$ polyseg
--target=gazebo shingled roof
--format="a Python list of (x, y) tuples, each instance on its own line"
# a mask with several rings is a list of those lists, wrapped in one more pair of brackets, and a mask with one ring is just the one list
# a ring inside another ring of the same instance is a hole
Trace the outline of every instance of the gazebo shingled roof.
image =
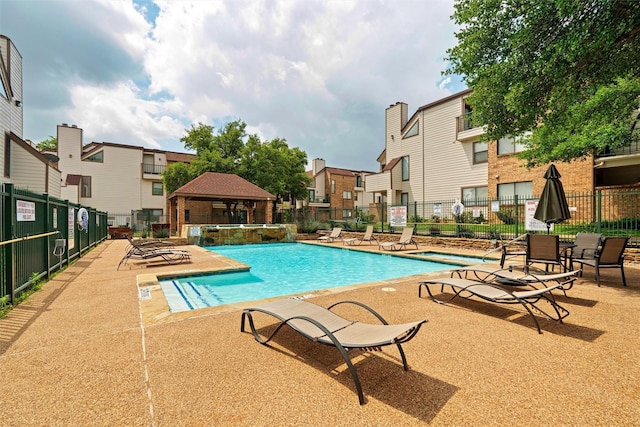
[(274, 195), (239, 176), (234, 174), (229, 174), (214, 172), (206, 172), (176, 190), (176, 191), (167, 197), (170, 199), (180, 196), (191, 198), (201, 198), (210, 199), (214, 198), (223, 199), (260, 200), (276, 199)]

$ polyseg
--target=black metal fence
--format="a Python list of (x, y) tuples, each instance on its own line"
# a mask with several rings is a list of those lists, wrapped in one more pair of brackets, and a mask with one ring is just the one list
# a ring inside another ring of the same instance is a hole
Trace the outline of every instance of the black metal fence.
[[(383, 203), (355, 209), (306, 207), (291, 213), (298, 223), (320, 222), (322, 227), (331, 227), (337, 224), (348, 230), (362, 230), (366, 224), (374, 224), (377, 232), (393, 231), (402, 227), (396, 223), (394, 212), (403, 212), (408, 226), (414, 226), (417, 234), (448, 237), (458, 237), (496, 239), (507, 239), (529, 232), (547, 232), (546, 225), (533, 219), (533, 214), (537, 205), (537, 197), (514, 196), (500, 199), (481, 199), (460, 201), (453, 199), (410, 204), (400, 208)], [(560, 224), (554, 224), (549, 231), (560, 235), (563, 240), (572, 240), (577, 232), (599, 232), (606, 236), (622, 235), (631, 237), (629, 245), (636, 246), (640, 243), (640, 190), (636, 188), (601, 190), (588, 193), (566, 195), (572, 218)]]
[(3, 184), (0, 188), (0, 210), (1, 214), (0, 241), (0, 306), (13, 302), (18, 295), (29, 287), (34, 281), (44, 277), (49, 278), (51, 274), (61, 269), (64, 265), (77, 258), (107, 237), (107, 213), (54, 198), (46, 194), (37, 194), (17, 188), (12, 184)]

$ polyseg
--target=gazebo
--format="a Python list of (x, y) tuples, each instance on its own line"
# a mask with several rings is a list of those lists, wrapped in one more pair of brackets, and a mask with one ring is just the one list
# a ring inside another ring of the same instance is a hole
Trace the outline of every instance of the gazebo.
[(179, 188), (167, 197), (167, 208), (171, 232), (181, 232), (184, 224), (272, 224), (272, 206), (276, 196), (237, 175), (213, 172), (206, 172)]

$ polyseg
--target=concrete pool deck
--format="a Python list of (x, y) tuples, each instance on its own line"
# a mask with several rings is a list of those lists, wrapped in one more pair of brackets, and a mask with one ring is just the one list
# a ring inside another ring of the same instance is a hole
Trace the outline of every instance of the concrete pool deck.
[[(162, 302), (152, 288), (151, 299), (139, 299), (139, 286), (151, 286), (149, 279), (159, 273), (228, 268), (235, 263), (192, 246), (192, 264), (147, 266), (137, 264), (115, 271), (128, 242), (111, 239), (92, 250), (0, 321), (0, 426), (201, 426), (346, 425), (350, 426), (473, 425), (636, 425), (640, 423), (640, 269), (635, 265), (626, 266), (628, 288), (622, 288), (618, 271), (603, 271), (602, 287), (596, 286), (592, 269), (560, 301), (571, 313), (562, 324), (540, 319), (543, 335), (538, 335), (531, 319), (519, 309), (480, 302), (464, 302), (444, 307), (416, 295), (420, 277), (438, 277), (437, 273), (316, 293), (313, 302), (323, 305), (346, 299), (358, 300), (375, 308), (391, 323), (430, 319), (416, 337), (404, 346), (410, 370), (403, 372), (396, 349), (387, 346), (382, 352), (353, 353), (367, 403), (360, 407), (349, 373), (336, 349), (311, 342), (294, 333), (284, 330), (272, 348), (258, 344), (249, 333), (240, 333), (240, 313), (249, 303), (170, 314), (161, 308)], [(420, 250), (443, 251), (421, 245)]]

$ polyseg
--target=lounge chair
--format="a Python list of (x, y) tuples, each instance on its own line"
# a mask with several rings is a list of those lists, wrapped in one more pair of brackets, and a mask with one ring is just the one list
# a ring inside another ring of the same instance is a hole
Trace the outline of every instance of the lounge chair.
[(117, 271), (120, 266), (125, 264), (131, 259), (146, 261), (159, 260), (171, 264), (186, 262), (191, 262), (190, 252), (185, 250), (180, 250), (172, 248), (166, 248), (130, 246), (123, 257), (120, 261), (117, 267)]
[(569, 269), (573, 270), (573, 263), (574, 259), (594, 259), (602, 240), (602, 233), (592, 233), (578, 232), (576, 235), (573, 247), (569, 248), (567, 252), (564, 255), (566, 263), (569, 267)]
[(360, 245), (365, 242), (378, 242), (376, 238), (373, 234), (373, 229), (374, 229), (373, 225), (368, 225), (362, 238), (353, 238), (343, 239), (343, 243), (349, 245)]
[(397, 242), (387, 242), (379, 243), (379, 249), (386, 250), (402, 250), (407, 249), (407, 245), (415, 245), (416, 249), (418, 249), (418, 243), (414, 240), (413, 235), (414, 230), (413, 227), (407, 227), (403, 229), (402, 234), (400, 238)]
[(325, 242), (330, 243), (338, 239), (342, 239), (341, 234), (343, 229), (339, 227), (335, 227), (329, 235), (321, 236), (318, 239), (319, 242)]
[(561, 259), (559, 236), (554, 234), (528, 234), (526, 240), (527, 244), (526, 249), (526, 265), (529, 266), (533, 264), (545, 264), (545, 271), (549, 271), (549, 267), (555, 268), (556, 265), (560, 267), (562, 271), (566, 270), (565, 266)]
[[(542, 333), (537, 319), (534, 315), (533, 311), (549, 319), (562, 323), (562, 319), (569, 315), (568, 310), (558, 304), (550, 291), (560, 288), (563, 284), (557, 283), (544, 288), (512, 292), (494, 284), (459, 278), (445, 277), (419, 282), (419, 297), (422, 298), (422, 288), (426, 289), (430, 297), (437, 303), (445, 304), (458, 297), (468, 299), (475, 297), (497, 304), (521, 304), (534, 321), (539, 334)], [(452, 297), (445, 301), (438, 300), (432, 292), (430, 286), (438, 284), (443, 292), (445, 286), (449, 286), (454, 293)], [(555, 313), (548, 313), (541, 308), (539, 303), (543, 301), (551, 305)]]
[(489, 266), (477, 265), (471, 265), (450, 270), (453, 278), (454, 274), (461, 278), (471, 279), (489, 283), (495, 282), (506, 285), (513, 286), (528, 286), (536, 289), (541, 286), (546, 287), (545, 283), (550, 282), (558, 283), (562, 285), (560, 288), (566, 296), (566, 291), (572, 288), (574, 283), (581, 272), (580, 270), (562, 272), (560, 273), (548, 273), (529, 270), (525, 272), (514, 269), (497, 269)]
[[(292, 299), (283, 299), (243, 310), (241, 321), (241, 332), (245, 332), (245, 324), (248, 319), (252, 334), (259, 343), (266, 345), (278, 332), (285, 324), (312, 341), (336, 347), (341, 354), (352, 376), (358, 394), (360, 405), (365, 404), (364, 397), (356, 370), (347, 352), (349, 349), (378, 350), (383, 346), (396, 345), (400, 353), (404, 369), (408, 370), (407, 362), (401, 344), (412, 339), (427, 320), (395, 325), (389, 325), (379, 314), (369, 307), (361, 303), (353, 301), (345, 301), (336, 303), (326, 308), (304, 300)], [(330, 310), (340, 304), (354, 304), (365, 309), (375, 316), (383, 324), (370, 324), (344, 319)], [(260, 336), (254, 324), (253, 312), (265, 313), (276, 318), (281, 321), (270, 335), (264, 338)]]
[(174, 247), (173, 242), (169, 241), (159, 240), (151, 240), (147, 241), (143, 240), (134, 241), (128, 234), (126, 237), (128, 241), (130, 246), (142, 250), (152, 248), (170, 248)]
[(582, 266), (587, 265), (594, 268), (597, 283), (600, 287), (600, 269), (605, 268), (620, 268), (623, 286), (626, 286), (626, 280), (624, 270), (624, 251), (629, 238), (627, 237), (605, 237), (602, 244), (602, 248), (591, 258), (577, 258), (573, 260)]

